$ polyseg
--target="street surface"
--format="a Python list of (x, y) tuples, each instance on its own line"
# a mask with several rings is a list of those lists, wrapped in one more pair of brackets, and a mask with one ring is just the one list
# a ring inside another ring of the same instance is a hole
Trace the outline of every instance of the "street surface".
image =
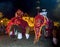
[(52, 43), (50, 39), (44, 39), (44, 37), (41, 37), (41, 38), (38, 43), (35, 44), (33, 43), (34, 37), (33, 35), (30, 35), (30, 38), (27, 40), (24, 36), (23, 39), (19, 40), (15, 38), (14, 39), (9, 37), (6, 35), (0, 35), (0, 47), (52, 47)]

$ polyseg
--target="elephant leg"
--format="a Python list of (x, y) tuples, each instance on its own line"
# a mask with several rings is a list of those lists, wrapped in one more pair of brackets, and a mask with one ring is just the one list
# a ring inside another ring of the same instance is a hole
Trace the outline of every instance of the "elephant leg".
[(38, 28), (36, 31), (35, 29), (35, 35), (34, 44), (38, 42), (41, 36), (41, 33)]
[(28, 27), (26, 27), (26, 34), (25, 32), (26, 39), (29, 39), (30, 35), (29, 34), (30, 28)]

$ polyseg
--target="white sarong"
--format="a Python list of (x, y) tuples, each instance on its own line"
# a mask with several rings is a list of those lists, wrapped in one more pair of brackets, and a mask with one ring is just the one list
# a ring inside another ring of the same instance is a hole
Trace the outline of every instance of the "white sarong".
[(17, 39), (22, 39), (22, 33), (18, 33)]
[(57, 42), (57, 39), (53, 37), (53, 42), (56, 46)]
[(29, 36), (29, 34), (25, 34), (27, 40), (28, 39), (29, 39), (30, 34)]

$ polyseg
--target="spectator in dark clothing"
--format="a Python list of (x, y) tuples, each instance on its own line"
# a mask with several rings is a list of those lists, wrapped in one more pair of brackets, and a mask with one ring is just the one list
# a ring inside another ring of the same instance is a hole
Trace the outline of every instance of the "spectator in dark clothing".
[(4, 25), (0, 23), (0, 34), (5, 34), (5, 26)]
[(53, 36), (52, 35), (53, 39), (52, 37), (53, 46), (56, 47), (57, 45), (57, 26), (55, 26), (54, 25), (52, 34)]
[(57, 34), (57, 41), (58, 39), (57, 46), (58, 47), (59, 46), (60, 47), (60, 27), (59, 25), (57, 32), (56, 36)]

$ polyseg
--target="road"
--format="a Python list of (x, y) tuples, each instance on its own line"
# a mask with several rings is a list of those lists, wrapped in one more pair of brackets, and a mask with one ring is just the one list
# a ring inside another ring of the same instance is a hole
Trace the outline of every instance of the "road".
[(50, 39), (44, 39), (42, 36), (38, 43), (35, 44), (33, 43), (34, 37), (32, 34), (28, 40), (24, 37), (22, 37), (24, 38), (20, 40), (11, 38), (6, 35), (0, 35), (0, 47), (52, 47), (52, 43)]

